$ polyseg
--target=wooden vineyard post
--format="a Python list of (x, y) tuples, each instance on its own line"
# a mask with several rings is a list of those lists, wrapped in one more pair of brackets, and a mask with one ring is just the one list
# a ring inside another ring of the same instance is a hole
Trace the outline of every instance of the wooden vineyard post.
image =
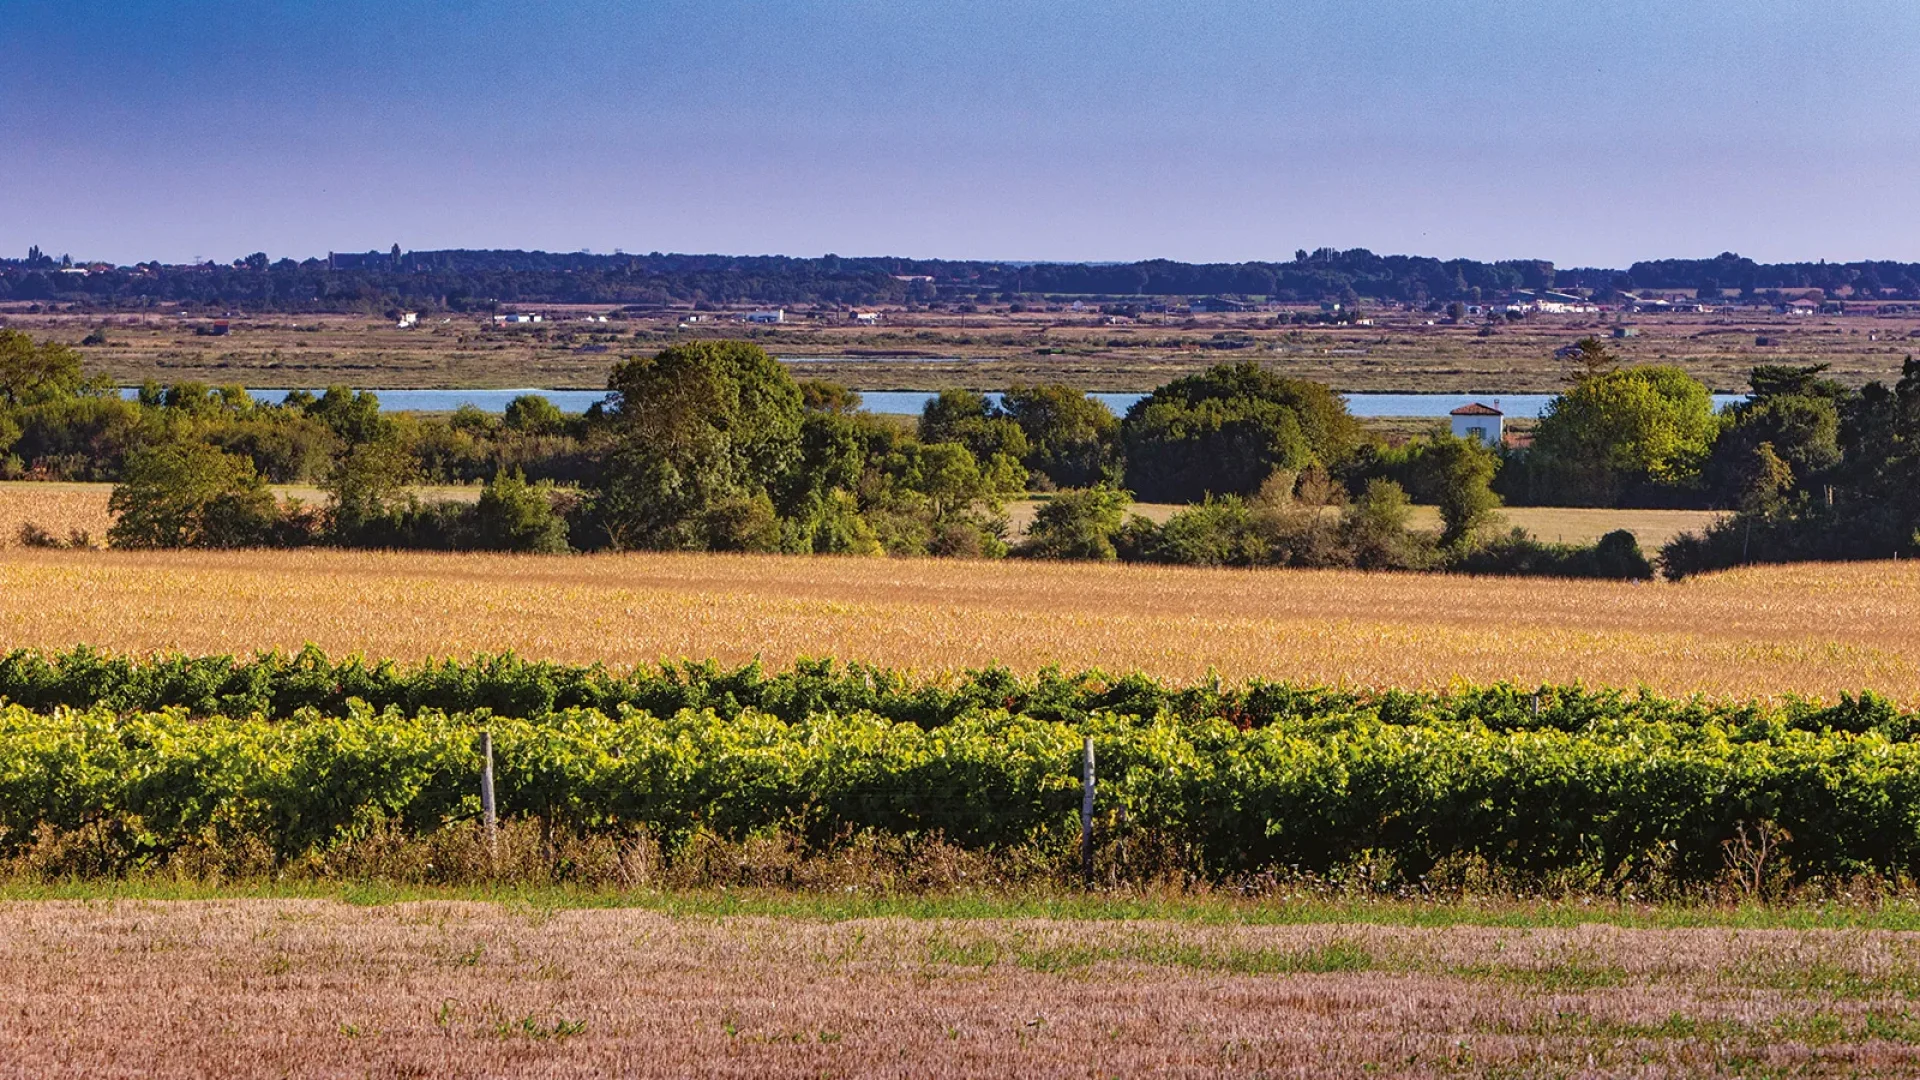
[(483, 731), (482, 741), (481, 803), (490, 856), (494, 850), (497, 831), (497, 807), (495, 795), (493, 748), (490, 731)]
[(1081, 811), (1081, 858), (1083, 877), (1087, 884), (1092, 884), (1094, 869), (1093, 820), (1095, 801), (1095, 756), (1093, 739), (1088, 735), (1084, 743), (1082, 804)]

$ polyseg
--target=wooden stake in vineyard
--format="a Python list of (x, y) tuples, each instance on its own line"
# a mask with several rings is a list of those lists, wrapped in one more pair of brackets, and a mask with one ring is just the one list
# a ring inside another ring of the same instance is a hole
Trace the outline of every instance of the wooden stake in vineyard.
[(497, 809), (495, 795), (493, 749), (490, 731), (483, 731), (482, 740), (481, 804), (490, 855), (494, 850), (497, 831)]
[(1095, 756), (1093, 739), (1089, 735), (1084, 742), (1083, 777), (1083, 793), (1081, 813), (1081, 860), (1084, 881), (1088, 884), (1092, 884), (1094, 869), (1093, 829), (1093, 818), (1095, 802)]

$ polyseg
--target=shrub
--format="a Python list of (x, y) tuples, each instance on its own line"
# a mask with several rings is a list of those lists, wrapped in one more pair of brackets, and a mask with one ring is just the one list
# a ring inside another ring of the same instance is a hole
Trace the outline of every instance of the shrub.
[(1114, 561), (1118, 556), (1113, 537), (1121, 529), (1129, 499), (1125, 492), (1107, 486), (1059, 491), (1036, 510), (1035, 518), (1018, 553), (1033, 558)]
[(1636, 537), (1628, 530), (1614, 530), (1591, 546), (1542, 542), (1517, 527), (1508, 535), (1451, 557), (1445, 569), (1467, 573), (1628, 580), (1650, 580), (1654, 575), (1653, 566), (1641, 550)]
[(132, 548), (239, 547), (263, 544), (272, 539), (279, 512), (274, 497), (249, 460), (201, 443), (177, 443), (135, 452), (128, 459), (124, 477), (109, 496), (109, 508), (116, 518), (107, 535), (112, 545)]
[(1298, 471), (1315, 462), (1330, 467), (1341, 465), (1359, 443), (1359, 427), (1337, 395), (1321, 384), (1284, 378), (1252, 363), (1220, 366), (1164, 385), (1130, 408), (1121, 427), (1126, 456), (1126, 486), (1148, 502), (1195, 502), (1209, 495), (1252, 495), (1275, 469)]
[(1197, 566), (1254, 566), (1270, 561), (1271, 547), (1248, 504), (1238, 497), (1230, 496), (1216, 499), (1212, 498), (1175, 514), (1159, 527), (1145, 553), (1150, 561)]
[(562, 553), (568, 551), (566, 522), (555, 511), (548, 485), (529, 485), (517, 470), (498, 476), (484, 487), (473, 513), (476, 546), (486, 549), (535, 553)]

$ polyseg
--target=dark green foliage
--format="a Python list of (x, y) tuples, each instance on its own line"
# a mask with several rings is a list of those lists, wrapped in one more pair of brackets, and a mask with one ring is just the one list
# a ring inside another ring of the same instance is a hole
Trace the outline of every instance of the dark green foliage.
[(532, 553), (560, 553), (568, 551), (566, 522), (554, 509), (552, 492), (548, 486), (528, 484), (519, 472), (510, 472), (497, 477), (487, 484), (473, 510), (473, 524), (476, 535), (476, 548)]
[(130, 548), (226, 548), (264, 545), (273, 541), (279, 518), (277, 503), (249, 460), (200, 443), (178, 443), (137, 451), (128, 458), (123, 478), (110, 495), (109, 507), (116, 519), (107, 537), (114, 546)]
[[(1323, 248), (1272, 261), (1195, 264), (1162, 259), (1117, 263), (1027, 263), (933, 259), (755, 256), (460, 250), (383, 252), (294, 260), (251, 256), (231, 264), (124, 268), (79, 275), (56, 274), (41, 260), (0, 260), (0, 297), (143, 308), (160, 296), (214, 309), (300, 311), (483, 310), (491, 297), (510, 296), (525, 304), (645, 304), (710, 302), (788, 307), (968, 303), (995, 294), (1105, 297), (1131, 304), (1146, 298), (1253, 296), (1296, 302), (1369, 300), (1384, 303), (1491, 302), (1517, 289), (1778, 289), (1871, 292), (1876, 281), (1901, 288), (1904, 299), (1920, 298), (1911, 286), (1920, 264), (1826, 261), (1766, 264), (1728, 253), (1711, 259), (1643, 260), (1623, 268), (1560, 268), (1542, 260), (1483, 261)], [(1351, 313), (1311, 316), (1329, 322)]]
[(1271, 545), (1249, 505), (1240, 497), (1229, 496), (1218, 499), (1212, 498), (1176, 513), (1157, 529), (1138, 555), (1147, 561), (1196, 566), (1252, 566), (1271, 562)]
[(1081, 738), (1095, 739), (1107, 839), (1138, 835), (1185, 852), (1193, 870), (1212, 876), (1342, 867), (1365, 855), (1390, 857), (1407, 883), (1446, 860), (1467, 855), (1514, 875), (1577, 873), (1605, 882), (1703, 883), (1722, 873), (1721, 843), (1764, 820), (1790, 833), (1781, 864), (1798, 876), (1920, 873), (1920, 832), (1907, 809), (1920, 800), (1920, 717), (1868, 694), (1827, 705), (1708, 702), (1559, 687), (1367, 692), (1263, 683), (1170, 686), (1137, 676), (1045, 672), (1028, 680), (994, 668), (945, 684), (920, 683), (886, 670), (809, 661), (783, 673), (693, 665), (621, 673), (496, 657), (407, 668), (303, 654), (133, 661), (81, 649), (59, 657), (17, 651), (0, 662), (0, 853), (28, 844), (39, 828), (138, 821), (138, 829), (104, 830), (117, 865), (132, 867), (183, 842), (262, 843), (283, 859), (322, 849), (379, 822), (417, 833), (472, 813), (479, 732), (492, 732), (502, 805), (578, 830), (650, 827), (671, 844), (701, 827), (732, 837), (779, 825), (821, 844), (855, 830), (933, 834), (974, 848), (1076, 840)]
[(329, 387), (319, 398), (306, 401), (302, 406), (304, 413), (325, 424), (349, 445), (385, 439), (391, 432), (391, 420), (381, 414), (377, 395), (370, 391), (356, 391), (344, 386)]
[(1439, 541), (1443, 547), (1456, 548), (1469, 543), (1476, 532), (1493, 520), (1501, 501), (1490, 487), (1501, 461), (1493, 451), (1476, 440), (1461, 440), (1448, 434), (1434, 438), (1419, 462), (1425, 484), (1433, 493), (1445, 525)]
[(503, 426), (513, 431), (534, 435), (552, 435), (560, 433), (565, 425), (565, 418), (560, 409), (544, 396), (535, 394), (519, 395), (507, 404), (502, 419)]
[[(1720, 474), (1741, 511), (1697, 533), (1677, 537), (1662, 550), (1663, 572), (1675, 578), (1752, 562), (1910, 557), (1920, 550), (1920, 364), (1908, 356), (1900, 379), (1891, 389), (1875, 382), (1850, 395), (1817, 376), (1820, 368), (1755, 369), (1755, 387), (1766, 391), (1743, 413), (1736, 412)], [(1839, 419), (1837, 460), (1826, 450), (1827, 410), (1837, 395)]]
[(986, 462), (1001, 454), (1017, 463), (1029, 455), (1029, 441), (1022, 426), (1006, 415), (983, 395), (971, 390), (943, 390), (925, 404), (918, 425), (919, 440), (925, 444), (956, 443), (965, 447), (978, 461)]
[(1113, 538), (1121, 530), (1129, 500), (1126, 493), (1110, 487), (1061, 490), (1039, 507), (1019, 554), (1034, 558), (1112, 561), (1118, 557)]
[(322, 487), (328, 497), (329, 531), (338, 542), (351, 546), (408, 546), (374, 540), (374, 536), (391, 533), (390, 520), (416, 508), (407, 488), (417, 480), (417, 462), (396, 440), (383, 440), (352, 443), (337, 461)]
[(1652, 580), (1654, 568), (1643, 553), (1634, 534), (1626, 530), (1611, 531), (1593, 545), (1560, 544), (1540, 541), (1518, 528), (1510, 534), (1451, 555), (1445, 569), (1464, 573), (1628, 580)]
[(1408, 529), (1412, 508), (1404, 490), (1393, 481), (1376, 479), (1368, 482), (1364, 492), (1342, 513), (1341, 536), (1344, 545), (1352, 554), (1352, 564), (1361, 569), (1400, 570), (1420, 568), (1428, 559), (1426, 545)]
[(1276, 469), (1297, 472), (1314, 463), (1331, 469), (1344, 463), (1361, 440), (1358, 424), (1347, 412), (1344, 401), (1322, 384), (1288, 379), (1252, 363), (1221, 366), (1168, 383), (1130, 408), (1120, 430), (1125, 449), (1127, 487), (1146, 502), (1198, 502), (1208, 495), (1253, 495)]
[(1765, 366), (1754, 368), (1750, 378), (1753, 395), (1728, 410), (1724, 429), (1705, 467), (1705, 478), (1717, 506), (1745, 509), (1761, 479), (1753, 465), (1763, 445), (1787, 468), (1787, 483), (1817, 481), (1840, 462), (1840, 410), (1850, 394), (1838, 383), (1820, 377), (1827, 364), (1802, 366)]
[(1061, 384), (1027, 386), (1015, 383), (1002, 395), (1001, 408), (1024, 432), (1029, 448), (1023, 464), (1057, 488), (1088, 487), (1119, 479), (1118, 449), (1119, 421), (1104, 405), (1088, 397), (1082, 390)]
[(617, 398), (608, 420), (617, 443), (605, 461), (596, 489), (596, 513), (613, 548), (697, 549), (707, 544), (706, 518), (723, 501), (754, 498), (780, 488), (789, 472), (800, 463), (803, 414), (799, 389), (784, 369), (757, 346), (740, 342), (695, 342), (620, 363), (610, 377), (609, 388)]

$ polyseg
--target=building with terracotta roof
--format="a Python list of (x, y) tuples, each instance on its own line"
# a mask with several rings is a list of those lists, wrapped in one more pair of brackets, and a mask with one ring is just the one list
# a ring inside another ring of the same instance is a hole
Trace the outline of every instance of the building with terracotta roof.
[(1455, 437), (1463, 439), (1477, 439), (1485, 445), (1490, 447), (1502, 445), (1503, 439), (1503, 414), (1501, 410), (1475, 401), (1452, 410), (1450, 414), (1452, 433)]

